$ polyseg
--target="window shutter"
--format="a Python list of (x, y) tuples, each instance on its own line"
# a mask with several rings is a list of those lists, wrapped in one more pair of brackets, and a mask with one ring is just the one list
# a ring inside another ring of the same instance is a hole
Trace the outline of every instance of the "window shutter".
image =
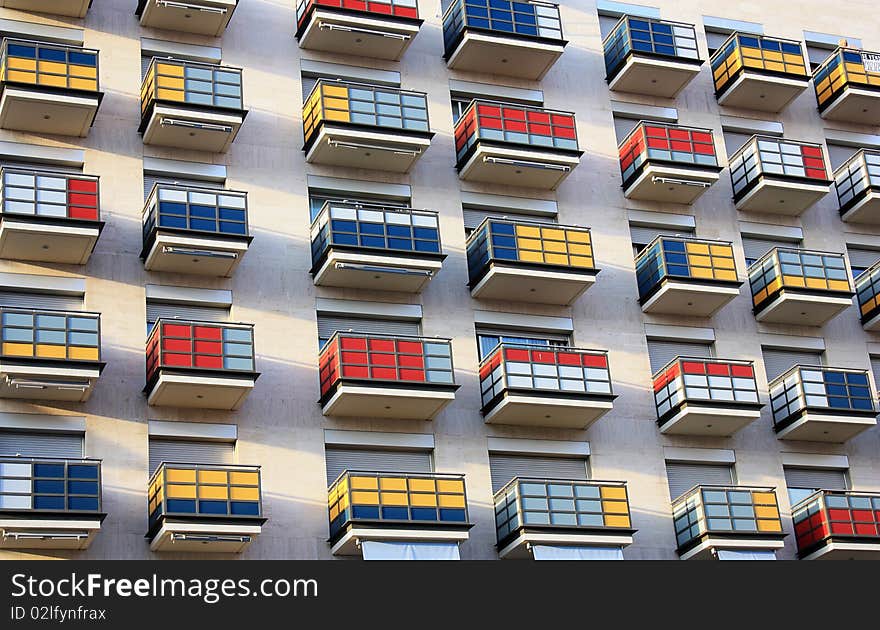
[(216, 189), (221, 189), (225, 186), (218, 182), (202, 180), (190, 179), (174, 176), (174, 174), (165, 174), (147, 173), (145, 172), (143, 176), (144, 186), (144, 200), (148, 198), (155, 184), (160, 182), (168, 184), (177, 184), (185, 186), (192, 186)]
[(638, 120), (615, 115), (613, 119), (617, 143), (620, 145), (634, 129), (638, 123)]
[(728, 157), (731, 156), (744, 146), (747, 141), (751, 138), (753, 134), (744, 133), (729, 131), (724, 131), (723, 134), (724, 142)]
[(871, 364), (871, 368), (874, 378), (874, 386), (875, 390), (880, 390), (880, 356), (871, 356), (870, 359)]
[(60, 165), (53, 163), (44, 164), (39, 162), (15, 161), (10, 161), (2, 160), (0, 163), (0, 168), (11, 168), (49, 171), (55, 173), (68, 173), (70, 174), (83, 173), (83, 166), (78, 166)]
[(165, 318), (217, 322), (227, 321), (229, 317), (229, 309), (222, 307), (200, 306), (187, 304), (147, 302), (146, 310), (148, 322), (154, 322), (161, 317)]
[(834, 49), (826, 48), (807, 44), (806, 48), (808, 60), (812, 66), (817, 66), (822, 64), (834, 51)]
[(308, 98), (318, 81), (318, 77), (303, 76), (301, 77), (302, 87), (302, 91), (303, 103)]
[(0, 306), (36, 309), (43, 309), (73, 311), (82, 311), (85, 303), (82, 295), (64, 295), (45, 293), (28, 293), (22, 292), (0, 291)]
[(464, 224), (466, 230), (472, 230), (478, 227), (487, 217), (498, 218), (505, 218), (514, 221), (518, 219), (540, 223), (553, 224), (557, 223), (557, 218), (554, 216), (524, 214), (509, 212), (493, 212), (485, 210), (480, 210), (468, 208), (463, 208)]
[(683, 227), (672, 228), (653, 226), (642, 226), (630, 225), (630, 232), (633, 245), (643, 248), (658, 236), (681, 236), (686, 237), (694, 235), (694, 230), (689, 228)]
[(648, 339), (648, 352), (651, 365), (652, 373), (656, 373), (658, 371), (678, 356), (705, 358), (712, 358), (712, 345), (689, 341), (666, 341), (654, 340)]
[(620, 16), (599, 15), (600, 34), (603, 40), (611, 33), (615, 25), (619, 22)]
[(514, 477), (532, 477), (546, 479), (563, 479), (588, 480), (587, 465), (587, 460), (580, 458), (563, 458), (523, 455), (490, 454), (489, 460), (492, 486), (493, 492), (497, 492)]
[(337, 331), (348, 331), (381, 335), (420, 336), (420, 323), (415, 321), (387, 320), (360, 318), (343, 317), (318, 314), (318, 333), (319, 339), (329, 339)]
[(725, 33), (707, 30), (706, 32), (707, 46), (711, 56), (729, 37), (730, 33)]
[(854, 271), (854, 276), (859, 274), (855, 273), (856, 269), (864, 270), (870, 267), (880, 259), (880, 251), (877, 250), (863, 249), (847, 246), (847, 252), (850, 264)]
[(667, 462), (666, 465), (670, 496), (673, 501), (696, 485), (707, 485), (728, 486), (733, 484), (733, 469), (731, 465), (719, 465), (688, 463), (679, 463)]
[(831, 164), (832, 170), (836, 170), (844, 163), (854, 155), (858, 149), (854, 147), (836, 144), (829, 142), (826, 143)]
[(778, 376), (789, 370), (793, 366), (799, 364), (818, 366), (822, 366), (822, 353), (810, 351), (796, 350), (782, 350), (762, 348), (763, 359), (768, 381), (772, 381)]
[(162, 462), (171, 462), (191, 464), (222, 465), (232, 465), (234, 461), (234, 442), (218, 442), (178, 440), (158, 440), (150, 439), (149, 444), (149, 470), (151, 475)]
[(12, 456), (78, 459), (83, 457), (84, 436), (79, 434), (2, 432), (0, 436), (0, 456)]
[(409, 451), (326, 448), (325, 457), (328, 485), (337, 479), (344, 470), (398, 473), (431, 473), (433, 469), (431, 453), (426, 451)]
[(794, 468), (784, 467), (784, 473), (787, 487), (792, 488), (800, 488), (814, 490), (824, 489), (831, 490), (846, 490), (847, 486), (846, 471), (841, 469), (834, 470), (814, 468)]
[(799, 246), (799, 242), (781, 241), (765, 239), (742, 237), (745, 258), (748, 260), (756, 261), (770, 250), (776, 247), (795, 247)]

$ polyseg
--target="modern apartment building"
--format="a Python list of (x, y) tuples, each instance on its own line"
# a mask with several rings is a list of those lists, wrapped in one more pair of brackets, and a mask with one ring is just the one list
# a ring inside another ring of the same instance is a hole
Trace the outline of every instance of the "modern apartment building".
[(158, 559), (163, 558), (763, 559), (880, 558), (880, 431), (876, 426), (880, 333), (880, 52), (880, 29), (871, 4), (678, 2), (442, 0), (0, 0), (0, 558)]

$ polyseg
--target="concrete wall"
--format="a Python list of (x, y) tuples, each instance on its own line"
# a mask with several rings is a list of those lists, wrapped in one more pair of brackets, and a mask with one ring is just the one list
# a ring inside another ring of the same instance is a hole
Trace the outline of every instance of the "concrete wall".
[[(420, 1), (425, 24), (401, 63), (354, 59), (300, 50), (294, 37), (294, 0), (242, 0), (222, 40), (142, 29), (133, 15), (136, 0), (99, 0), (83, 22), (0, 9), (0, 17), (85, 28), (85, 46), (101, 49), (101, 81), (105, 97), (93, 129), (85, 139), (53, 138), (0, 130), (0, 139), (86, 149), (85, 172), (102, 176), (102, 200), (106, 227), (88, 266), (68, 267), (0, 261), (0, 271), (86, 276), (86, 309), (103, 312), (103, 352), (108, 364), (88, 404), (67, 406), (2, 400), (0, 410), (87, 415), (87, 455), (104, 459), (104, 497), (107, 516), (102, 532), (81, 558), (155, 558), (142, 538), (146, 529), (147, 419), (237, 423), (239, 463), (262, 464), (266, 524), (263, 534), (241, 558), (328, 558), (323, 438), (324, 428), (435, 433), (437, 471), (466, 473), (473, 529), (462, 549), (463, 558), (496, 559), (486, 436), (590, 441), (594, 478), (627, 480), (637, 535), (625, 554), (628, 559), (673, 559), (676, 555), (663, 455), (665, 445), (735, 449), (740, 483), (779, 487), (786, 531), (791, 532), (780, 454), (785, 451), (848, 454), (855, 489), (880, 491), (880, 430), (871, 430), (845, 445), (783, 443), (776, 439), (767, 408), (760, 419), (730, 439), (664, 438), (656, 427), (644, 326), (647, 322), (715, 327), (718, 357), (758, 360), (758, 381), (766, 398), (766, 383), (760, 361), (761, 333), (824, 336), (829, 365), (868, 368), (867, 344), (878, 339), (862, 331), (854, 306), (821, 329), (758, 325), (746, 290), (711, 320), (645, 316), (639, 309), (626, 210), (632, 207), (695, 214), (698, 236), (734, 241), (741, 277), (745, 269), (737, 223), (739, 219), (804, 226), (805, 247), (843, 252), (847, 232), (858, 229), (840, 222), (833, 193), (797, 220), (737, 215), (727, 172), (692, 208), (627, 203), (622, 195), (609, 93), (605, 82), (596, 5), (591, 0), (566, 1), (561, 11), (568, 44), (564, 55), (539, 86), (534, 83), (448, 71), (443, 61), (440, 0)], [(570, 308), (475, 302), (467, 291), (460, 189), (537, 197), (541, 194), (460, 183), (455, 170), (448, 81), (452, 78), (544, 89), (546, 106), (575, 111), (583, 156), (581, 164), (556, 192), (560, 222), (591, 226), (600, 274), (596, 285)], [(413, 302), (424, 305), (424, 334), (452, 337), (459, 390), (454, 402), (433, 423), (327, 419), (319, 410), (315, 302), (317, 297)], [(608, 349), (617, 398), (613, 410), (586, 432), (488, 426), (480, 419), (473, 309), (573, 316), (576, 346)], [(412, 184), (414, 207), (439, 210), (447, 261), (420, 297), (314, 288), (309, 275), (309, 215), (306, 182), (307, 173)], [(255, 323), (259, 382), (241, 410), (234, 413), (148, 407), (143, 395), (144, 285), (148, 283), (231, 289), (234, 293), (233, 319)], [(307, 165), (302, 151), (300, 61), (305, 58), (402, 71), (404, 88), (427, 91), (434, 141), (408, 176)], [(206, 279), (144, 272), (141, 260), (142, 159), (144, 155), (227, 164), (229, 188), (248, 191), (253, 244), (233, 279)], [(250, 113), (228, 154), (206, 155), (143, 146), (139, 134), (140, 37), (222, 46), (224, 63), (244, 68), (245, 101)], [(701, 24), (703, 14), (761, 22), (768, 34), (802, 40), (802, 29), (860, 36), (866, 48), (880, 48), (880, 24), (866, 19), (875, 3), (860, 0), (834, 5), (816, 0), (782, 3), (658, 0), (664, 18)], [(720, 112), (714, 97), (707, 63), (677, 100), (681, 123), (721, 131)], [(779, 115), (759, 116), (784, 122), (787, 137), (822, 143), (823, 127), (811, 88)], [(619, 94), (615, 99), (669, 106), (672, 102)], [(792, 535), (780, 557), (795, 557)], [(0, 557), (46, 557), (25, 553), (1, 553)], [(704, 33), (698, 28), (702, 57), (707, 58)]]

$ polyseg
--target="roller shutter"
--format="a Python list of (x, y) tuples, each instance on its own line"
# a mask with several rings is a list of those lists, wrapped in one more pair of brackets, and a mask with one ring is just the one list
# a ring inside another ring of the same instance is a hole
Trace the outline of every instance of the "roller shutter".
[(729, 131), (723, 131), (723, 137), (726, 151), (728, 156), (731, 156), (744, 146), (748, 140), (750, 140), (753, 134)]
[(818, 490), (846, 490), (848, 487), (846, 471), (841, 469), (795, 468), (784, 467), (784, 471), (790, 504), (794, 505), (805, 499)]
[(326, 448), (325, 457), (328, 486), (345, 470), (397, 473), (433, 473), (432, 457), (430, 452), (420, 451), (374, 450), (356, 449)]
[(707, 359), (712, 357), (712, 350), (711, 345), (688, 341), (666, 341), (654, 340), (648, 339), (648, 350), (652, 372), (654, 374), (678, 356), (705, 358)]
[(832, 169), (835, 170), (853, 156), (858, 149), (852, 146), (840, 145), (828, 142), (827, 146)]
[(319, 339), (329, 339), (337, 331), (349, 331), (382, 335), (420, 336), (420, 323), (415, 321), (388, 320), (365, 318), (356, 318), (325, 315), (319, 314), (317, 319)]
[(478, 227), (487, 217), (498, 218), (503, 218), (514, 221), (519, 220), (549, 224), (554, 224), (558, 222), (555, 216), (535, 215), (507, 212), (494, 212), (469, 208), (463, 208), (464, 225), (466, 230), (472, 230)]
[(854, 277), (858, 277), (861, 273), (869, 268), (880, 259), (880, 251), (876, 250), (856, 248), (847, 246), (847, 253), (851, 269)]
[(768, 381), (771, 381), (788, 370), (793, 366), (799, 364), (815, 366), (822, 366), (822, 353), (810, 351), (786, 350), (782, 350), (762, 348), (763, 359)]
[(776, 247), (799, 247), (799, 242), (772, 240), (768, 239), (748, 238), (742, 238), (744, 254), (748, 264), (751, 264), (759, 259), (769, 251)]
[(149, 444), (149, 470), (151, 475), (162, 462), (170, 462), (196, 464), (232, 465), (234, 461), (234, 442), (219, 442), (176, 440), (158, 440), (150, 439)]
[(874, 386), (875, 390), (880, 390), (880, 356), (871, 356), (870, 359), (871, 364), (871, 368), (874, 378)]
[(680, 227), (674, 228), (667, 228), (655, 226), (642, 226), (630, 225), (631, 242), (641, 250), (658, 236), (668, 236), (673, 237), (677, 236), (686, 237), (690, 237), (694, 235), (693, 229)]
[(620, 145), (629, 135), (640, 121), (637, 119), (614, 115), (613, 120), (617, 143)]
[(147, 302), (146, 310), (148, 322), (154, 322), (161, 317), (163, 318), (218, 322), (228, 321), (230, 309), (221, 307), (199, 306), (187, 304)]
[(0, 437), (0, 456), (13, 456), (75, 459), (83, 458), (83, 450), (84, 438), (83, 434), (37, 433), (1, 432)]
[(696, 485), (705, 485), (726, 486), (733, 485), (733, 469), (731, 465), (718, 465), (687, 463), (679, 463), (667, 462), (666, 465), (670, 496), (673, 501)]
[(82, 295), (64, 295), (43, 293), (0, 291), (0, 306), (36, 309), (44, 309), (74, 311), (82, 311), (84, 306), (84, 299)]
[(580, 458), (563, 458), (521, 455), (490, 454), (490, 471), (493, 492), (497, 492), (514, 477), (532, 477), (546, 479), (563, 479), (588, 480), (587, 465), (587, 460)]

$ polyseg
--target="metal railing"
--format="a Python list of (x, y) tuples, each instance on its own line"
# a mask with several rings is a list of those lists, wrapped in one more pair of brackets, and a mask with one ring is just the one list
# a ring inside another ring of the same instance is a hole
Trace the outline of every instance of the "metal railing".
[(696, 64), (702, 64), (697, 45), (695, 27), (691, 24), (645, 17), (623, 15), (603, 41), (603, 47), (607, 81), (611, 81), (624, 65), (630, 56), (641, 56), (654, 57), (660, 60), (692, 62)]
[(700, 405), (741, 406), (755, 407), (760, 406), (754, 369), (754, 362), (722, 359), (709, 359), (679, 356), (675, 358), (652, 376), (655, 403), (660, 424), (673, 415), (686, 403), (695, 403)]
[(843, 295), (853, 295), (852, 287), (842, 254), (805, 250), (794, 248), (777, 247), (770, 250), (750, 266), (748, 270), (753, 305), (756, 311), (771, 301), (782, 291), (786, 289)]
[(495, 493), (494, 500), (497, 541), (501, 543), (523, 528), (580, 530), (587, 531), (606, 530), (610, 533), (631, 532), (632, 524), (626, 482), (592, 480), (588, 481), (526, 477), (516, 477)]
[(153, 57), (141, 85), (141, 108), (142, 116), (146, 115), (153, 104), (157, 102), (166, 102), (211, 109), (218, 108), (240, 112), (244, 110), (242, 80), (242, 70), (238, 68), (171, 58)]
[(2, 82), (90, 92), (94, 93), (99, 91), (99, 54), (97, 50), (21, 39), (5, 38), (0, 46), (0, 69), (2, 69)]
[(59, 361), (79, 361), (96, 363), (101, 361), (101, 343), (100, 314), (87, 312), (7, 307), (0, 307), (0, 336), (2, 340), (0, 347), (0, 356), (5, 358)]
[(732, 245), (729, 241), (720, 241), (662, 236), (658, 236), (642, 250), (636, 258), (635, 262), (640, 300), (643, 303), (659, 290), (665, 280), (669, 279), (707, 283), (739, 283)]
[(465, 526), (469, 524), (464, 474), (427, 474), (360, 471), (346, 470), (328, 487), (328, 514), (331, 540), (350, 523), (365, 522), (392, 527), (407, 525), (436, 526)]
[(842, 539), (853, 542), (860, 541), (875, 543), (880, 536), (880, 494), (842, 490), (819, 490), (792, 507), (792, 518), (799, 552), (803, 555), (812, 551), (835, 539)]
[(833, 176), (839, 201), (840, 212), (843, 216), (850, 208), (858, 203), (869, 194), (880, 192), (880, 151), (864, 149), (860, 149), (834, 172)]
[(0, 456), (0, 511), (84, 513), (100, 513), (102, 508), (102, 491), (101, 460), (88, 458), (79, 459), (9, 456)]
[(363, 333), (337, 331), (325, 344), (319, 355), (319, 371), (321, 399), (327, 399), (340, 383), (347, 381), (374, 383), (378, 386), (392, 384), (411, 386), (455, 387), (451, 343), (449, 339)]
[(880, 89), (880, 53), (845, 47), (840, 47), (821, 64), (813, 74), (813, 79), (818, 105), (820, 112), (824, 111), (833, 101), (849, 87), (855, 87), (875, 91)]
[(652, 163), (680, 166), (700, 167), (719, 170), (714, 137), (712, 130), (668, 124), (660, 122), (640, 121), (618, 146), (619, 162), (625, 188), (640, 175), (644, 167)]
[(100, 211), (99, 178), (94, 176), (12, 167), (1, 167), (0, 172), (0, 210), (3, 214), (38, 217), (49, 219), (66, 219), (82, 221), (100, 221)]
[(809, 80), (809, 67), (800, 41), (766, 36), (758, 34), (733, 32), (709, 59), (717, 96), (723, 94), (741, 73), (747, 71), (776, 76)]
[(179, 230), (184, 232), (227, 237), (249, 238), (247, 192), (164, 183), (155, 183), (145, 203), (142, 219), (144, 244), (148, 242), (158, 229)]

